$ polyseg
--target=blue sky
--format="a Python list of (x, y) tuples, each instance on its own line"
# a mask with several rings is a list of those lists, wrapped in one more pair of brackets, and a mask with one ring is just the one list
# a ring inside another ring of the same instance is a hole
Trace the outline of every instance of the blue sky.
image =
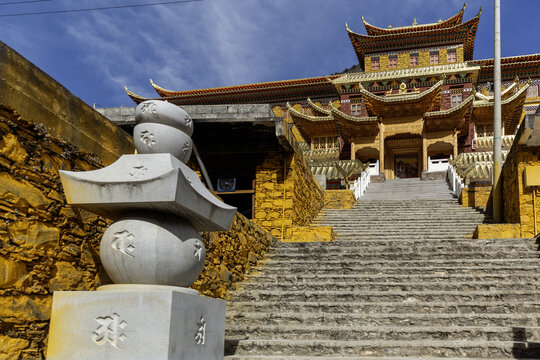
[[(183, 90), (326, 75), (341, 71), (358, 63), (344, 27), (345, 21), (354, 32), (365, 33), (361, 15), (370, 23), (381, 27), (410, 25), (415, 17), (419, 24), (432, 22), (452, 16), (463, 7), (462, 0), (261, 0), (205, 0), (177, 5), (93, 12), (20, 17), (3, 17), (0, 39), (57, 80), (87, 103), (105, 107), (134, 105), (122, 89), (124, 85), (139, 95), (151, 97), (156, 95), (149, 82), (150, 77), (159, 85), (172, 90)], [(539, 0), (502, 0), (502, 56), (508, 56), (540, 53), (540, 32), (538, 28)], [(475, 48), (474, 59), (493, 58), (493, 0), (467, 0), (464, 20), (470, 19), (483, 7)], [(34, 11), (148, 3), (158, 0), (55, 0), (35, 4), (0, 6), (0, 14)]]

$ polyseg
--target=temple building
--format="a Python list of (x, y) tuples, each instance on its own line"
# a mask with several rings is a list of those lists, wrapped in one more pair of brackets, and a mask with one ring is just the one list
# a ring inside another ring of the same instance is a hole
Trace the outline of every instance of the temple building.
[[(481, 14), (481, 8), (471, 20), (463, 21), (465, 5), (457, 14), (446, 20), (428, 24), (417, 24), (416, 18), (411, 26), (382, 28), (370, 24), (362, 17), (366, 34), (353, 31), (346, 25), (346, 30), (359, 63), (347, 72), (327, 76), (197, 90), (177, 91), (167, 90), (151, 82), (159, 98), (179, 105), (268, 104), (277, 118), (282, 118), (286, 129), (310, 162), (314, 173), (327, 169), (327, 185), (332, 187), (336, 179), (348, 181), (368, 165), (374, 180), (414, 177), (444, 171), (448, 162), (471, 153), (491, 151), (493, 130), (493, 59), (473, 60), (475, 37)], [(503, 145), (510, 146), (517, 127), (526, 113), (534, 113), (539, 106), (540, 54), (502, 58), (502, 95)], [(136, 104), (148, 99), (126, 90)]]

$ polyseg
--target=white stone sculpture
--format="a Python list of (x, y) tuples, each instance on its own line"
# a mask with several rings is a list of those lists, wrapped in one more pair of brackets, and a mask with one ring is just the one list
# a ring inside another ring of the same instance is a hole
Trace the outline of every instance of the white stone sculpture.
[(47, 360), (70, 359), (85, 360), (95, 359), (124, 360), (221, 359), (223, 354), (225, 305), (223, 301), (199, 296), (196, 290), (188, 289), (203, 270), (206, 252), (198, 231), (228, 230), (237, 209), (223, 203), (206, 189), (195, 172), (185, 165), (191, 155), (192, 147), (193, 122), (187, 113), (179, 107), (164, 101), (150, 100), (137, 105), (134, 141), (139, 155), (125, 155), (106, 168), (85, 172), (60, 171), (67, 202), (85, 208), (97, 214), (116, 220), (104, 233), (100, 247), (100, 256), (105, 269), (115, 284), (100, 287), (97, 292), (56, 292), (54, 295)]

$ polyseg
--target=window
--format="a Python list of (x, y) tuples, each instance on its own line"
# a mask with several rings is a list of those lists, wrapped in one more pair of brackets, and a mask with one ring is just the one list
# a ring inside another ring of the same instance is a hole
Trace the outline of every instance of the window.
[(390, 69), (394, 69), (397, 68), (397, 55), (389, 55), (388, 60), (389, 58), (389, 67)]
[(493, 136), (494, 132), (493, 129), (493, 124), (476, 124), (476, 137), (486, 137)]
[(530, 86), (527, 90), (527, 97), (538, 97), (539, 92), (538, 89), (539, 88), (538, 84), (534, 84), (534, 83), (530, 85)]
[(462, 102), (462, 95), (461, 93), (459, 94), (452, 94), (451, 97), (451, 107), (454, 107), (458, 105)]
[(456, 50), (457, 49), (449, 49), (447, 52), (447, 62), (450, 63), (455, 63), (457, 61)]
[(335, 149), (339, 149), (340, 145), (340, 140), (338, 136), (327, 136), (325, 137), (321, 137), (313, 138), (312, 141), (312, 149), (314, 150)]
[(380, 68), (380, 66), (379, 57), (372, 57), (371, 60), (371, 70), (379, 70)]
[(351, 106), (351, 115), (356, 116), (360, 116), (361, 114), (362, 107), (360, 102), (357, 102), (353, 103), (352, 101)]
[(437, 51), (434, 51), (430, 52), (430, 64), (437, 65), (435, 64), (439, 64), (439, 52)]
[(418, 53), (411, 53), (409, 56), (409, 61), (410, 59), (409, 65), (410, 67), (414, 67), (418, 66)]

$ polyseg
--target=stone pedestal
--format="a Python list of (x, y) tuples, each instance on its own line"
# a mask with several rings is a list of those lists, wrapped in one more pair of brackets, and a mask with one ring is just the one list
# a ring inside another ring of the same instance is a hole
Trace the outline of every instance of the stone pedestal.
[(48, 360), (174, 360), (187, 359), (222, 360), (224, 351), (225, 313), (225, 301), (199, 296), (195, 290), (177, 287), (148, 285), (107, 285), (94, 292), (55, 292), (53, 302), (47, 357)]

